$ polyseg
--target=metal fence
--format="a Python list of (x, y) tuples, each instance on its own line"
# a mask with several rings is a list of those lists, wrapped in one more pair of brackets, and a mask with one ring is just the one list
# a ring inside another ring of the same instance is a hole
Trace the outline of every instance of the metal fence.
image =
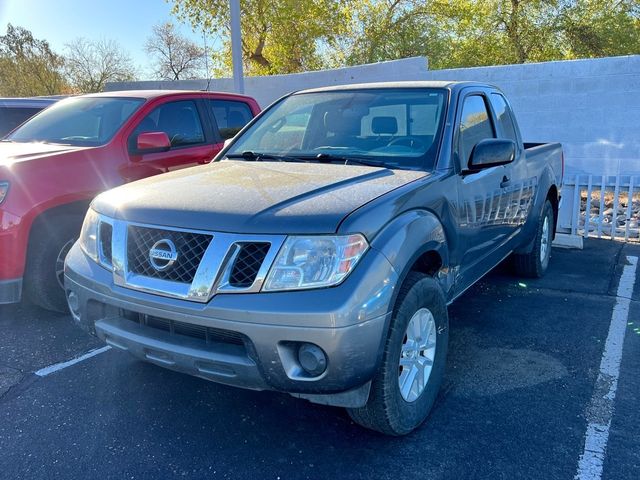
[(578, 175), (565, 177), (559, 224), (560, 229), (574, 235), (585, 237), (607, 238), (640, 243), (640, 176), (610, 176)]

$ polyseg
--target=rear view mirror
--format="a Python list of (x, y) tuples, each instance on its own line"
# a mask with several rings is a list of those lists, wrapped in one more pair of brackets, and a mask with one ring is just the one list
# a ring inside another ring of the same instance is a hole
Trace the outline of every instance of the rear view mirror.
[(171, 148), (171, 144), (167, 134), (164, 132), (146, 132), (138, 134), (136, 146), (139, 153), (147, 153), (167, 151)]
[(505, 139), (484, 139), (474, 146), (468, 168), (472, 171), (481, 169), (510, 163), (514, 160), (516, 151), (516, 145), (514, 141)]

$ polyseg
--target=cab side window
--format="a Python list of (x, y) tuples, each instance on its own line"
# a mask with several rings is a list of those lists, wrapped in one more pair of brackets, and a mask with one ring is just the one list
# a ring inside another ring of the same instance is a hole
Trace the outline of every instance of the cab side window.
[(512, 140), (517, 143), (517, 137), (512, 116), (511, 111), (506, 101), (502, 95), (495, 93), (491, 93), (491, 103), (495, 112), (498, 125), (499, 124), (502, 135), (505, 138)]
[(11, 107), (0, 107), (0, 137), (1, 137), (10, 132), (18, 126), (34, 115), (39, 112), (43, 108), (33, 108)]
[(130, 145), (134, 150), (136, 145), (138, 134), (146, 132), (165, 132), (170, 140), (172, 148), (201, 144), (205, 142), (204, 131), (198, 110), (194, 101), (188, 100), (183, 101), (169, 102), (157, 107), (142, 120), (136, 128), (130, 138)]
[(459, 129), (458, 151), (460, 160), (463, 168), (467, 168), (473, 149), (476, 144), (485, 139), (490, 138), (495, 138), (495, 134), (484, 98), (480, 95), (471, 95), (465, 98), (462, 111), (462, 116)]
[(224, 140), (231, 138), (243, 128), (253, 117), (252, 113), (248, 105), (244, 102), (227, 100), (209, 100), (208, 103), (219, 130), (221, 136)]

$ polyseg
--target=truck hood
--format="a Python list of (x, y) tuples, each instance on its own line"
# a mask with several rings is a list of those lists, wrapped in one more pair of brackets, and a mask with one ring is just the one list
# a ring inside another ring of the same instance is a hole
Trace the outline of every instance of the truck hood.
[(428, 175), (424, 172), (397, 170), (375, 167), (334, 164), (277, 162), (254, 162), (226, 160), (207, 165), (173, 172), (135, 182), (103, 193), (94, 200), (94, 208), (104, 215), (132, 222), (195, 229), (237, 233), (272, 234), (314, 234), (335, 232), (344, 217), (359, 207), (394, 189)]
[(35, 142), (23, 143), (2, 141), (0, 144), (0, 166), (9, 167), (17, 163), (40, 159), (75, 151), (85, 150), (92, 147), (82, 147), (66, 145), (52, 144)]

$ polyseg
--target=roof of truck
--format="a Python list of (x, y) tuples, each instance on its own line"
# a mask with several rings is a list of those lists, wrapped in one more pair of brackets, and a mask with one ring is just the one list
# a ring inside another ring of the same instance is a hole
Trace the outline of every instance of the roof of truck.
[(491, 85), (479, 82), (461, 81), (397, 81), (393, 82), (377, 82), (353, 84), (338, 85), (301, 90), (295, 93), (309, 93), (329, 91), (357, 90), (364, 89), (383, 89), (387, 88), (391, 89), (398, 88), (442, 88), (457, 89), (469, 86), (481, 86), (495, 88)]

